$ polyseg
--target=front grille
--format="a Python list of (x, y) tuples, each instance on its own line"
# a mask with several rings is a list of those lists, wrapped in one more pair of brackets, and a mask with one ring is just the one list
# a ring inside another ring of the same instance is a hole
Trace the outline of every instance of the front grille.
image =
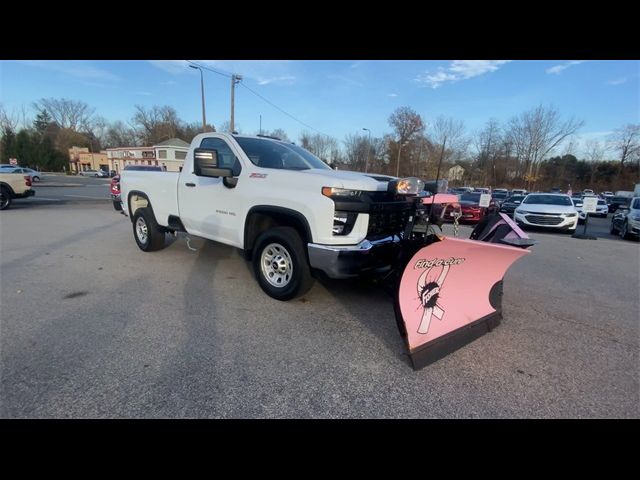
[(563, 218), (556, 216), (552, 216), (530, 215), (526, 215), (525, 218), (529, 223), (540, 225), (556, 225), (560, 224), (563, 220)]
[(369, 211), (369, 221), (367, 238), (372, 239), (376, 237), (382, 237), (400, 233), (406, 225), (412, 206), (410, 202), (392, 202), (384, 203), (372, 204)]

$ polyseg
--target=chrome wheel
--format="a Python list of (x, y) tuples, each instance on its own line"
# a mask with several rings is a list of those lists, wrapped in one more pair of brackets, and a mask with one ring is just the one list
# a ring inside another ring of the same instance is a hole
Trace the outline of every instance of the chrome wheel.
[(139, 217), (136, 222), (136, 234), (139, 240), (142, 244), (146, 244), (148, 240), (148, 227), (143, 217)]
[(627, 222), (624, 222), (620, 231), (620, 236), (623, 240), (624, 239), (627, 237), (628, 233), (628, 226)]
[(279, 288), (284, 287), (291, 281), (293, 270), (293, 266), (291, 257), (288, 251), (279, 243), (271, 243), (264, 248), (262, 252), (260, 262), (262, 274), (267, 281), (272, 285)]

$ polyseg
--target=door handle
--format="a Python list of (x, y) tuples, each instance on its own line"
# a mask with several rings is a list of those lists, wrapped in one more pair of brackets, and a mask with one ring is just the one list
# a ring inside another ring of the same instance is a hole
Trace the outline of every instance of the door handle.
[(188, 187), (194, 187), (196, 186), (195, 183), (191, 183), (189, 182), (184, 184)]

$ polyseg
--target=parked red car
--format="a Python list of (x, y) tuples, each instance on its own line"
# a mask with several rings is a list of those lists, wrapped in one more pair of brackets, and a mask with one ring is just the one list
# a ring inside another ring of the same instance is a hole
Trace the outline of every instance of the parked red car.
[[(460, 203), (462, 215), (459, 220), (460, 222), (477, 223), (487, 215), (495, 213), (499, 210), (499, 205), (495, 200), (491, 199), (488, 207), (480, 207), (479, 205), (481, 193), (471, 192), (473, 193), (467, 193), (460, 196)], [(445, 219), (449, 213), (450, 220), (454, 218), (450, 216), (449, 212), (445, 212)]]

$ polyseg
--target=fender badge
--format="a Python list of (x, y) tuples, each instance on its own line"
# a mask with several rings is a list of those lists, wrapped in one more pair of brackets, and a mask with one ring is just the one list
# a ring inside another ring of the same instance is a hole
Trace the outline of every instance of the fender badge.
[(249, 176), (249, 178), (266, 178), (268, 174), (258, 173), (251, 173)]

